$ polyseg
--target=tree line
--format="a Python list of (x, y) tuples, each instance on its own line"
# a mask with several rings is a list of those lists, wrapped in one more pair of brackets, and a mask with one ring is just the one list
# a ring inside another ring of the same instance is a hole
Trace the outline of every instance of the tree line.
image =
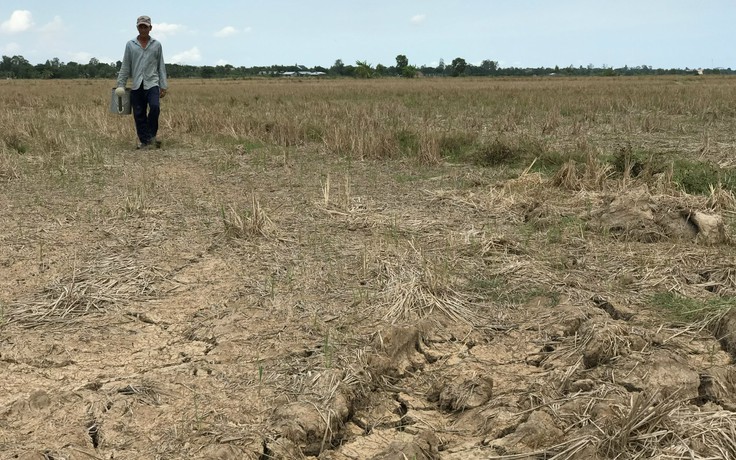
[[(616, 68), (606, 66), (598, 67), (592, 65), (582, 66), (522, 68), (516, 67), (500, 67), (498, 62), (488, 59), (475, 66), (459, 56), (448, 63), (441, 58), (437, 66), (412, 66), (405, 54), (396, 56), (395, 62), (388, 66), (379, 63), (374, 65), (365, 61), (358, 61), (354, 64), (347, 64), (338, 58), (330, 68), (318, 66), (310, 68), (299, 64), (244, 67), (237, 67), (232, 65), (198, 66), (179, 64), (166, 64), (168, 75), (174, 78), (244, 78), (258, 76), (311, 75), (363, 78), (400, 77), (410, 78), (423, 77), (502, 76), (535, 76), (552, 75), (575, 76), (605, 76), (703, 74), (731, 74), (735, 72), (731, 68), (723, 69), (654, 68), (647, 65)], [(51, 59), (42, 64), (33, 65), (22, 56), (3, 56), (0, 65), (0, 79), (73, 79), (88, 78), (115, 79), (122, 62), (104, 63), (93, 57), (87, 64), (72, 62), (63, 63), (57, 58)]]

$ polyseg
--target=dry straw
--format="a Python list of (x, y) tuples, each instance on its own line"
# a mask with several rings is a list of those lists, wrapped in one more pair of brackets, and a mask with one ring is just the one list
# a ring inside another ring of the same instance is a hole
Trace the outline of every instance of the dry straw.
[(166, 277), (157, 270), (139, 265), (132, 256), (116, 256), (104, 259), (91, 266), (80, 269), (74, 268), (70, 276), (56, 281), (29, 300), (9, 304), (6, 316), (9, 324), (18, 324), (24, 327), (32, 328), (44, 326), (70, 326), (81, 320), (85, 316), (103, 314), (112, 308), (118, 308), (132, 301), (143, 299), (158, 295), (158, 286)]
[(429, 317), (436, 313), (440, 314), (455, 321), (473, 324), (482, 324), (482, 317), (477, 311), (478, 306), (470, 298), (455, 287), (447, 268), (449, 262), (441, 259), (435, 260), (428, 258), (410, 242), (410, 249), (400, 255), (396, 261), (383, 261), (383, 282), (384, 286), (380, 308), (385, 309), (383, 319), (393, 323), (401, 321), (410, 321)]
[(251, 196), (251, 206), (249, 212), (242, 214), (236, 211), (234, 207), (230, 206), (227, 212), (221, 207), (221, 214), (224, 230), (224, 235), (229, 238), (244, 238), (260, 236), (263, 237), (271, 237), (275, 230), (275, 226), (261, 206), (254, 192)]

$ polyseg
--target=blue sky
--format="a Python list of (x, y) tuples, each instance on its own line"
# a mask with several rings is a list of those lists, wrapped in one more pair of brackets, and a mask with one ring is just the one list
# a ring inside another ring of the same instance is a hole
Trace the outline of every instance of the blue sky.
[(121, 60), (125, 42), (136, 35), (135, 18), (143, 13), (152, 17), (154, 27), (151, 34), (162, 42), (166, 62), (196, 65), (228, 64), (247, 67), (276, 64), (330, 67), (338, 59), (349, 65), (358, 60), (373, 64), (394, 65), (396, 56), (404, 53), (412, 65), (436, 65), (441, 57), (448, 64), (457, 56), (477, 65), (484, 59), (498, 61), (501, 67), (606, 66), (613, 67), (646, 65), (658, 68), (736, 68), (736, 0), (311, 0), (209, 0), (151, 0), (144, 2), (121, 2), (38, 0), (2, 0), (0, 7), (0, 55), (21, 55), (34, 64), (56, 57), (65, 62), (87, 63), (93, 57), (107, 63)]

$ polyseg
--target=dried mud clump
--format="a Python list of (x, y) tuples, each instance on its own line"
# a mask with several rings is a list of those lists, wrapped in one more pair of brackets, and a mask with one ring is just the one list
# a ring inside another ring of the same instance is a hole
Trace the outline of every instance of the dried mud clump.
[(736, 369), (732, 368), (713, 368), (708, 370), (700, 375), (700, 384), (698, 388), (699, 399), (699, 403), (704, 405), (710, 403), (723, 407), (726, 411), (736, 412)]
[(477, 363), (470, 363), (466, 360), (455, 366), (446, 373), (442, 373), (441, 377), (435, 382), (428, 395), (428, 400), (437, 403), (441, 409), (454, 412), (477, 408), (489, 402), (492, 396), (493, 380), (488, 374), (489, 369)]
[(721, 317), (715, 327), (714, 333), (716, 337), (720, 342), (723, 349), (731, 355), (736, 360), (736, 309), (732, 309)]
[(327, 371), (316, 378), (312, 390), (319, 397), (314, 400), (306, 399), (278, 407), (274, 415), (274, 423), (280, 436), (285, 438), (296, 446), (306, 455), (318, 455), (327, 448), (331, 446), (333, 442), (341, 437), (341, 432), (345, 422), (350, 418), (357, 397), (356, 393), (345, 381), (346, 377), (344, 373), (339, 371)]
[(625, 328), (618, 324), (609, 324), (599, 325), (592, 323), (587, 323), (581, 330), (582, 335), (586, 338), (586, 343), (583, 349), (583, 363), (585, 368), (590, 369), (600, 365), (607, 364), (623, 357), (629, 356), (632, 352), (639, 351), (643, 351), (648, 344), (646, 340), (634, 331)]
[(423, 432), (416, 436), (412, 436), (409, 440), (396, 440), (391, 442), (386, 449), (371, 458), (371, 460), (402, 460), (406, 459), (427, 460), (435, 460), (440, 458), (438, 450), (439, 440), (435, 434), (430, 432)]
[(553, 445), (563, 438), (564, 434), (562, 430), (557, 426), (553, 417), (545, 411), (540, 410), (531, 413), (525, 422), (521, 423), (512, 433), (491, 443), (491, 446), (500, 451), (511, 453), (519, 453), (535, 449), (539, 447)]
[(374, 343), (377, 353), (370, 356), (368, 360), (368, 365), (374, 377), (384, 377), (397, 378), (402, 377), (408, 372), (421, 368), (426, 363), (426, 359), (422, 353), (422, 328), (414, 326), (395, 326), (390, 328), (386, 332), (377, 334)]
[(593, 216), (592, 227), (627, 241), (652, 242), (667, 240), (697, 241), (706, 244), (724, 244), (728, 239), (723, 218), (721, 216), (692, 209), (678, 202), (677, 198), (662, 196), (655, 197), (650, 194), (646, 186), (642, 186), (605, 199), (604, 204)]

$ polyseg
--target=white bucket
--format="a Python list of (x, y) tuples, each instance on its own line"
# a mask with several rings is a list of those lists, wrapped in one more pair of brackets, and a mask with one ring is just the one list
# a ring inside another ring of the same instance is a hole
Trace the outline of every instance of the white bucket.
[(118, 96), (115, 91), (117, 88), (113, 88), (111, 93), (110, 112), (115, 114), (122, 115), (127, 115), (132, 113), (130, 101), (130, 94), (131, 90), (127, 87), (124, 96)]

